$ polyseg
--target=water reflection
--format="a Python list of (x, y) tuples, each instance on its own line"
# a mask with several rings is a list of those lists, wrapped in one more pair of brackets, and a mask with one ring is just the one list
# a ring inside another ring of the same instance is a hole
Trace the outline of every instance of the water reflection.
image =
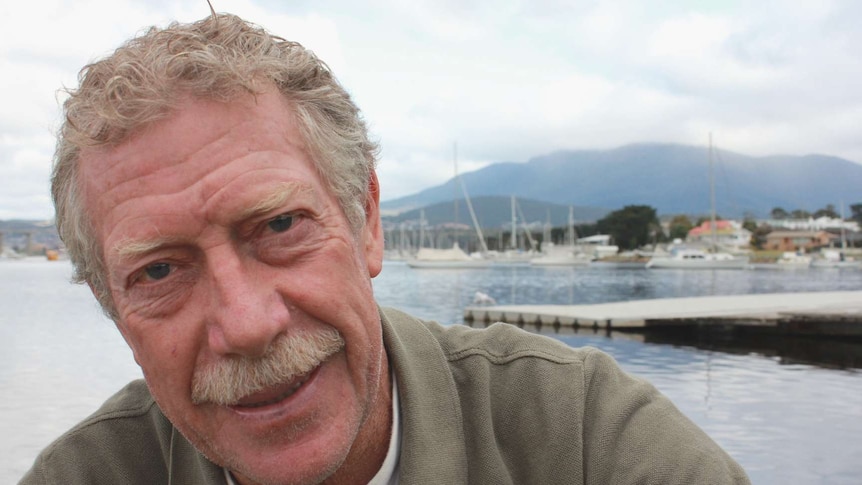
[[(528, 322), (523, 329), (553, 337), (575, 347), (592, 346), (611, 354), (626, 371), (648, 380), (742, 464), (755, 484), (811, 483), (857, 483), (862, 470), (858, 460), (862, 447), (858, 436), (862, 429), (862, 374), (859, 370), (858, 344), (827, 340), (758, 338), (744, 342), (709, 339), (688, 339), (673, 335), (630, 333), (604, 329), (539, 326)], [(486, 325), (475, 321), (472, 326), (481, 327)]]
[[(749, 355), (754, 354), (773, 359), (780, 365), (790, 365), (803, 364), (835, 369), (862, 369), (862, 341), (855, 339), (805, 338), (800, 337), (747, 334), (702, 333), (690, 328), (660, 329), (636, 332), (587, 327), (574, 328), (570, 326), (557, 324), (551, 325), (534, 322), (526, 322), (516, 325), (529, 331), (561, 339), (565, 336), (587, 338), (623, 339), (649, 344), (663, 344), (681, 347), (690, 347), (711, 352), (715, 351), (741, 355)], [(474, 321), (462, 321), (464, 325), (479, 328), (488, 326), (492, 322)]]
[(671, 332), (652, 332), (645, 335), (644, 343), (669, 344), (683, 346), (690, 346), (700, 349), (711, 350), (740, 355), (756, 354), (771, 358), (781, 365), (789, 365), (804, 364), (837, 369), (862, 369), (862, 341), (854, 340), (823, 339), (782, 336), (747, 335), (743, 337), (725, 338), (718, 336), (702, 336), (682, 334)]

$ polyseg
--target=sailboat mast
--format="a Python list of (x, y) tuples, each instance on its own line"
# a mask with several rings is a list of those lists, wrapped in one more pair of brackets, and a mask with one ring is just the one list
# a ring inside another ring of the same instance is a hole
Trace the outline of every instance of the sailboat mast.
[(528, 224), (526, 223), (526, 219), (520, 206), (516, 202), (515, 206), (518, 212), (518, 216), (521, 218), (523, 230), (526, 237), (529, 243), (529, 248), (534, 251), (536, 246), (535, 242), (532, 237)]
[(460, 198), (458, 182), (460, 181), (457, 158), (457, 142), (453, 142), (453, 158), (455, 181), (453, 197), (454, 203), (454, 217), (453, 232), (456, 246), (458, 242), (459, 210), (459, 196)]
[(418, 246), (420, 249), (424, 247), (425, 241), (425, 214), (424, 209), (420, 209), (420, 227), (419, 244)]
[(511, 197), (511, 214), (512, 218), (511, 223), (511, 234), (510, 243), (511, 249), (517, 249), (517, 229), (516, 208), (516, 204), (515, 197), (513, 194)]
[[(483, 254), (487, 253), (488, 249), (484, 237), (473, 208), (470, 198), (463, 180), (460, 175), (456, 171), (456, 178), (459, 183), (466, 202), (467, 207), (479, 239), (480, 247)], [(454, 146), (454, 156), (456, 169), (457, 171), (457, 143)]]
[(717, 241), (716, 202), (715, 186), (713, 168), (713, 153), (712, 134), (710, 131), (709, 136), (709, 171), (710, 193), (710, 197), (711, 213), (710, 217), (711, 231), (711, 235), (713, 251), (717, 250)]
[(845, 227), (845, 222), (844, 203), (842, 199), (841, 204), (840, 214), (841, 220), (841, 230), (840, 230), (842, 249), (842, 254), (846, 251), (847, 247)]

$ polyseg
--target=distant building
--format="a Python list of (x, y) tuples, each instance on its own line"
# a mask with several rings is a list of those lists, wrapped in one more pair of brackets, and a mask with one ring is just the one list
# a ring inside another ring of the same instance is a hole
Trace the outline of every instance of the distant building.
[[(752, 233), (748, 230), (742, 227), (742, 224), (736, 221), (724, 220), (717, 220), (715, 231), (715, 243), (719, 246), (736, 248), (740, 249), (747, 248), (750, 244)], [(689, 230), (686, 241), (690, 243), (713, 244), (713, 234), (711, 221), (704, 221), (701, 225)]]
[(827, 230), (838, 231), (843, 228), (845, 231), (858, 232), (860, 229), (859, 223), (855, 221), (838, 218), (821, 217), (816, 219), (812, 218), (804, 219), (775, 219), (759, 222), (767, 224), (772, 227), (796, 231), (822, 231)]
[(765, 249), (771, 250), (790, 251), (795, 251), (802, 250), (809, 251), (813, 249), (831, 245), (830, 244), (839, 237), (826, 231), (771, 231), (766, 237)]

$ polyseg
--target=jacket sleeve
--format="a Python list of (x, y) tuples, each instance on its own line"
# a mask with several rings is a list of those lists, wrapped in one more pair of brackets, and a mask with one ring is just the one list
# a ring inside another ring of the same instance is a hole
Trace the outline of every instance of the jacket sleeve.
[(588, 484), (746, 484), (750, 483), (743, 469), (723, 450), (649, 383), (626, 374), (611, 357), (599, 351), (591, 350), (584, 361), (585, 414), (584, 419), (584, 475)]

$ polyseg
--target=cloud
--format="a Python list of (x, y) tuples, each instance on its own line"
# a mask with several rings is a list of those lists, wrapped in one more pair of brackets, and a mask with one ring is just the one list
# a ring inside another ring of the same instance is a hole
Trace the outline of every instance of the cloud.
[(8, 135), (0, 135), (0, 160), (3, 160), (3, 175), (0, 179), (0, 219), (48, 219), (52, 214), (46, 209), (50, 207), (50, 195), (45, 181), (49, 179), (51, 150), (53, 137), (47, 134), (26, 136)]
[[(720, 147), (752, 155), (826, 153), (862, 162), (862, 144), (857, 127), (862, 125), (862, 29), (862, 4), (848, 0), (810, 0), (747, 2), (645, 2), (626, 0), (567, 2), (558, 0), (481, 2), (370, 0), (366, 2), (295, 2), (236, 0), (216, 8), (227, 9), (314, 50), (329, 65), (358, 102), (383, 149), (380, 170), (383, 199), (390, 199), (441, 183), (452, 176), (452, 144), (457, 141), (462, 172), (500, 161), (519, 161), (560, 149), (609, 148), (632, 142), (654, 141), (704, 144), (711, 131)], [(0, 174), (17, 177), (15, 184), (0, 183), (0, 218), (23, 211), (50, 216), (46, 178), (59, 113), (54, 93), (59, 86), (74, 86), (77, 70), (87, 62), (106, 53), (146, 25), (199, 19), (209, 12), (205, 4), (196, 0), (148, 2), (93, 0), (81, 2), (57, 0), (45, 2), (8, 2), (0, 19), (0, 66), (6, 74), (0, 81), (0, 144)]]

